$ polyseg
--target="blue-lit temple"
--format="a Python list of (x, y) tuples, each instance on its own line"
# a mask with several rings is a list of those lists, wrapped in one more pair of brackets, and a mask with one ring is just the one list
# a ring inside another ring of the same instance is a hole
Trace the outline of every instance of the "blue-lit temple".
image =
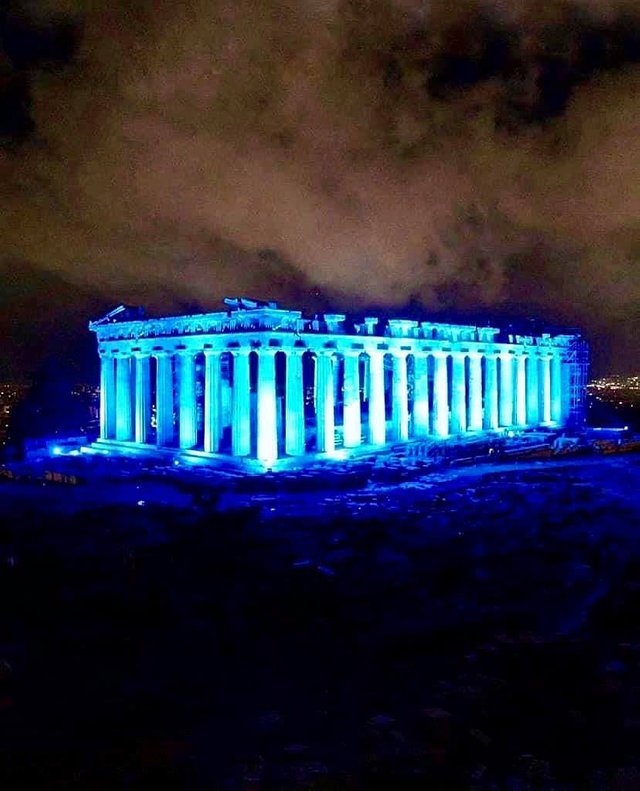
[(101, 364), (101, 414), (99, 446), (112, 449), (180, 455), (205, 460), (255, 460), (268, 468), (285, 457), (299, 460), (365, 453), (399, 443), (420, 442), (513, 429), (562, 426), (582, 423), (586, 380), (586, 344), (577, 334), (505, 335), (497, 328), (367, 316), (357, 320), (338, 313), (304, 317), (301, 311), (281, 309), (276, 303), (226, 298), (224, 311), (196, 315), (146, 319), (122, 308), (89, 325), (96, 334)]

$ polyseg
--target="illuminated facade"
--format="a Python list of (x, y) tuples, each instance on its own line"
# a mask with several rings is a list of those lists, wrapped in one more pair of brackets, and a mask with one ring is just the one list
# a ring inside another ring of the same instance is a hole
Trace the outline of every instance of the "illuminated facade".
[(352, 454), (393, 444), (512, 429), (567, 425), (579, 416), (584, 389), (574, 351), (578, 335), (502, 336), (497, 328), (371, 317), (355, 320), (341, 314), (322, 314), (309, 319), (300, 312), (246, 299), (227, 299), (224, 312), (155, 319), (133, 318), (122, 308), (88, 326), (96, 333), (101, 364), (100, 445), (139, 451), (154, 450), (204, 459), (252, 459), (266, 467), (281, 459)]

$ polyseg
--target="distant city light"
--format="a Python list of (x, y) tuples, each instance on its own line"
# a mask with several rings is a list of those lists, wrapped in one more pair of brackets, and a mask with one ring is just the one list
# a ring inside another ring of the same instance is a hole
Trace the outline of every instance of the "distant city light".
[(636, 406), (640, 405), (640, 376), (636, 375), (629, 376), (616, 375), (593, 380), (587, 387), (588, 393), (596, 400), (602, 402), (610, 403), (616, 406)]

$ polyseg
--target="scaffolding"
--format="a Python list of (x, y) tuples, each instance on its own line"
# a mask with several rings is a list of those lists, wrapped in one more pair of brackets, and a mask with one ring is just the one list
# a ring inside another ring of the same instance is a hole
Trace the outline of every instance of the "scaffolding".
[(569, 397), (567, 421), (567, 426), (576, 429), (584, 428), (586, 421), (586, 399), (590, 362), (590, 354), (588, 342), (578, 334), (570, 337), (566, 359), (568, 366), (568, 393)]

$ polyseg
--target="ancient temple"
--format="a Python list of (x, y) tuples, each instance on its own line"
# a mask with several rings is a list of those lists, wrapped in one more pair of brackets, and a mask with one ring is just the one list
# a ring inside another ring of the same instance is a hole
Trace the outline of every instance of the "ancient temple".
[(248, 299), (226, 299), (224, 311), (195, 315), (149, 319), (122, 308), (89, 325), (96, 334), (101, 367), (101, 399), (100, 446), (126, 451), (159, 452), (213, 460), (253, 459), (269, 468), (279, 459), (353, 454), (375, 450), (391, 443), (420, 442), (508, 429), (562, 426), (582, 420), (586, 367), (585, 343), (577, 335), (504, 336), (498, 328), (368, 316), (358, 319), (335, 313), (304, 317), (302, 312)]

